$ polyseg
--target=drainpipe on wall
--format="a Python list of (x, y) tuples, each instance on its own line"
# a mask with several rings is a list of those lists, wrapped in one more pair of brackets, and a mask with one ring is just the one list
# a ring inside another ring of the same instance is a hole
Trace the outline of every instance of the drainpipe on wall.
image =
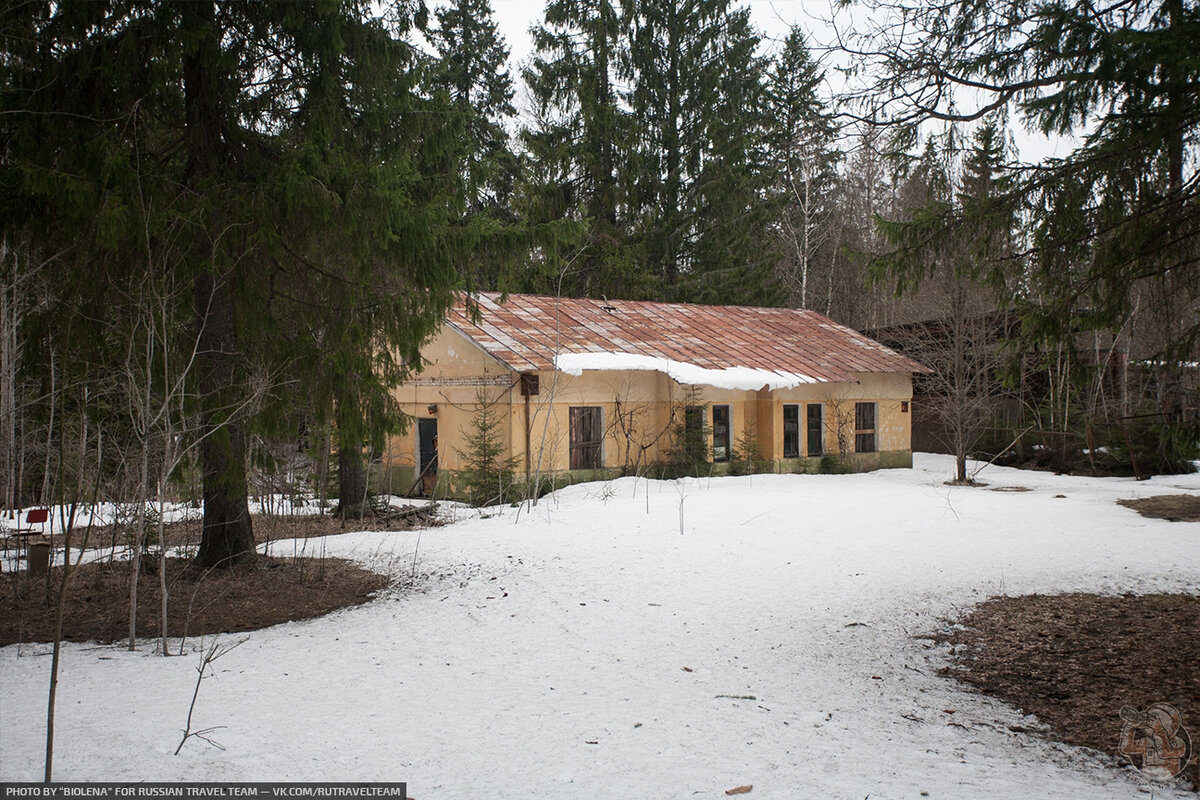
[(539, 394), (539, 382), (537, 373), (522, 373), (520, 379), (521, 393), (524, 397), (525, 449), (525, 476), (527, 491), (531, 478), (531, 470), (532, 466), (531, 455), (531, 396)]
[(527, 487), (531, 479), (531, 397), (527, 393), (524, 398), (525, 447), (525, 478)]

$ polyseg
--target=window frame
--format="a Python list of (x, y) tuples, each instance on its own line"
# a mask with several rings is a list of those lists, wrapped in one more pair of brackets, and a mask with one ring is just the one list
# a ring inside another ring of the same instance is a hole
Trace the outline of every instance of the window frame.
[[(730, 461), (732, 457), (732, 410), (729, 404), (713, 404), (712, 408), (712, 455), (714, 463), (721, 463)], [(724, 417), (723, 447), (719, 444), (720, 428), (718, 421), (718, 414), (719, 410)]]
[[(823, 403), (807, 403), (805, 413), (805, 423), (807, 456), (812, 457), (825, 455), (824, 414)], [(813, 449), (813, 439), (815, 433), (817, 446)], [(816, 411), (815, 418), (813, 412), (814, 408)], [(816, 424), (814, 429), (813, 423), (815, 419)]]
[[(782, 457), (788, 459), (801, 457), (800, 436), (800, 404), (791, 404), (785, 403), (782, 407), (783, 411), (782, 432)], [(794, 419), (789, 423), (789, 409), (794, 413)], [(791, 445), (789, 449), (789, 439)], [(790, 430), (788, 425), (792, 426)]]

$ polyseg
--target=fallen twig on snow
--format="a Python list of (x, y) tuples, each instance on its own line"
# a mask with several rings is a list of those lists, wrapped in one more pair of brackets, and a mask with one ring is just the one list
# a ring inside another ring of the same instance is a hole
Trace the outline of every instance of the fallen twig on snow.
[(246, 641), (242, 639), (231, 645), (221, 646), (215, 641), (204, 654), (197, 669), (198, 675), (188, 713), (182, 739), (173, 755), (178, 755), (186, 741), (190, 738), (198, 738), (221, 750), (225, 749), (222, 745), (209, 737), (212, 732), (226, 726), (215, 726), (196, 731), (191, 730), (192, 718), (200, 687), (211, 664)]

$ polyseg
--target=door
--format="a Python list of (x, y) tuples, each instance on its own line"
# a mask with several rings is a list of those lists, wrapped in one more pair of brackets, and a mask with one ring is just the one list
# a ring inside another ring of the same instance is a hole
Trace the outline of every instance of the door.
[(603, 435), (600, 407), (569, 407), (569, 449), (570, 469), (575, 470), (589, 469), (594, 470), (601, 468), (602, 464), (601, 450)]
[(418, 429), (420, 469), (420, 474), (436, 474), (438, 468), (437, 435), (437, 418), (420, 418), (418, 422)]

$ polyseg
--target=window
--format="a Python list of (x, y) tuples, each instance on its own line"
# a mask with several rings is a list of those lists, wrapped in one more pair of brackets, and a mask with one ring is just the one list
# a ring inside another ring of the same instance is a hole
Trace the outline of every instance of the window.
[(800, 454), (799, 421), (799, 405), (783, 405), (783, 458), (798, 458)]
[(730, 407), (726, 405), (714, 405), (712, 409), (713, 417), (713, 460), (719, 462), (728, 461), (731, 455), (730, 440)]
[(569, 412), (569, 432), (570, 470), (599, 469), (602, 465), (601, 448), (602, 442), (601, 407), (570, 407)]
[(855, 404), (855, 452), (876, 452), (876, 403), (871, 403), (860, 402)]
[(821, 403), (807, 404), (807, 456), (818, 456), (824, 453), (823, 442), (824, 438), (823, 433), (824, 429), (823, 422), (823, 407)]

